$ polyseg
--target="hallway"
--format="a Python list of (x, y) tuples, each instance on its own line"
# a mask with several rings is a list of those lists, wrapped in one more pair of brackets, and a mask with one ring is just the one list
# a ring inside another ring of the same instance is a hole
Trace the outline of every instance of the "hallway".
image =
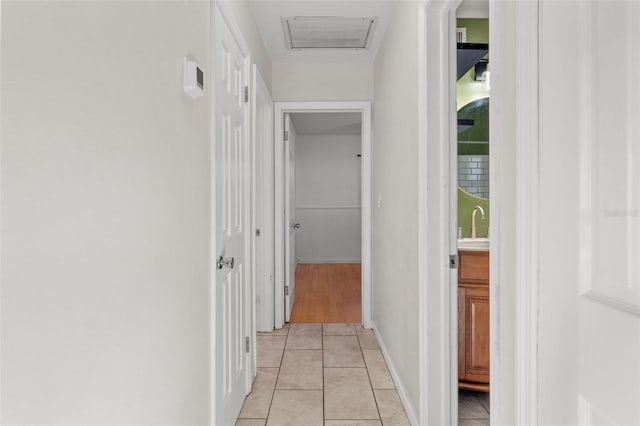
[[(640, 1), (344, 0), (27, 1), (0, 0), (0, 425), (178, 426), (183, 425), (457, 425), (640, 425), (640, 247)], [(457, 392), (461, 376), (474, 385), (490, 381), (491, 393)], [(486, 49), (491, 57), (459, 60), (457, 51)], [(355, 117), (319, 128), (319, 114)], [(461, 256), (456, 247), (490, 252), (487, 258)], [(469, 208), (459, 208), (458, 185), (469, 189)], [(315, 270), (324, 261), (333, 270)]]
[(291, 323), (353, 323), (357, 324), (362, 322), (361, 287), (361, 264), (298, 264), (296, 271), (296, 299), (291, 318)]
[(409, 423), (373, 332), (352, 324), (292, 324), (272, 333), (259, 333), (257, 339), (258, 374), (251, 393), (247, 396), (238, 420), (237, 426), (264, 425), (364, 425), (408, 425)]

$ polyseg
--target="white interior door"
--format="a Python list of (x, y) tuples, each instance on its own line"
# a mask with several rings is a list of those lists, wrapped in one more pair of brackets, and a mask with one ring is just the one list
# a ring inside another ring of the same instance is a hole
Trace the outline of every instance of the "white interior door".
[(244, 88), (246, 84), (246, 59), (223, 17), (216, 12), (215, 25), (216, 37), (215, 56), (215, 187), (216, 245), (214, 253), (217, 266), (215, 281), (216, 314), (215, 321), (215, 343), (214, 348), (216, 360), (215, 382), (216, 390), (216, 424), (225, 425), (234, 424), (246, 394), (246, 378), (247, 360), (245, 349), (247, 302), (247, 194), (248, 159), (247, 115), (244, 97)]
[(539, 424), (622, 425), (640, 425), (640, 270), (640, 48), (640, 1), (586, 1), (582, 2), (540, 2), (540, 72), (539, 243)]
[(287, 222), (284, 227), (285, 233), (285, 309), (286, 322), (290, 321), (292, 311), (295, 300), (295, 273), (297, 265), (295, 241), (295, 229), (300, 226), (296, 221), (295, 182), (295, 130), (291, 122), (290, 114), (286, 113), (284, 118), (285, 140), (284, 152), (285, 154), (285, 217)]

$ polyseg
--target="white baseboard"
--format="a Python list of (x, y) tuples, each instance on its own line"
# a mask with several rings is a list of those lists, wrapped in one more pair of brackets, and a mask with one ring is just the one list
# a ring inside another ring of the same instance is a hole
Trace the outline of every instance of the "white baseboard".
[(418, 417), (413, 407), (409, 403), (405, 389), (389, 356), (385, 345), (380, 336), (375, 324), (372, 320), (370, 324), (387, 365), (391, 376), (393, 380), (411, 425), (415, 426), (419, 426)]

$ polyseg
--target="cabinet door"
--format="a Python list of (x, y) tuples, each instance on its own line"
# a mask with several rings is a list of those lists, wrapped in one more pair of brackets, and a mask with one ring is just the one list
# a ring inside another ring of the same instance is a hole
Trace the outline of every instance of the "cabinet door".
[(466, 323), (465, 318), (465, 288), (459, 286), (458, 291), (458, 373), (459, 381), (466, 381), (466, 365), (465, 334)]
[(488, 287), (481, 287), (479, 288), (466, 288), (464, 297), (465, 303), (464, 309), (465, 317), (465, 380), (480, 383), (489, 383), (489, 372), (490, 354), (489, 323), (490, 319), (489, 310), (489, 292)]

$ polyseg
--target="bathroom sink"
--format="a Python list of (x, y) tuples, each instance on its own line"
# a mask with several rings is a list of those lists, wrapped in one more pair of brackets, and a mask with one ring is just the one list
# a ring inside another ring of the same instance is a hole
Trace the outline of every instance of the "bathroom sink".
[(468, 238), (457, 239), (457, 248), (460, 250), (485, 251), (489, 251), (489, 244), (490, 240), (487, 238), (474, 238), (476, 239)]

